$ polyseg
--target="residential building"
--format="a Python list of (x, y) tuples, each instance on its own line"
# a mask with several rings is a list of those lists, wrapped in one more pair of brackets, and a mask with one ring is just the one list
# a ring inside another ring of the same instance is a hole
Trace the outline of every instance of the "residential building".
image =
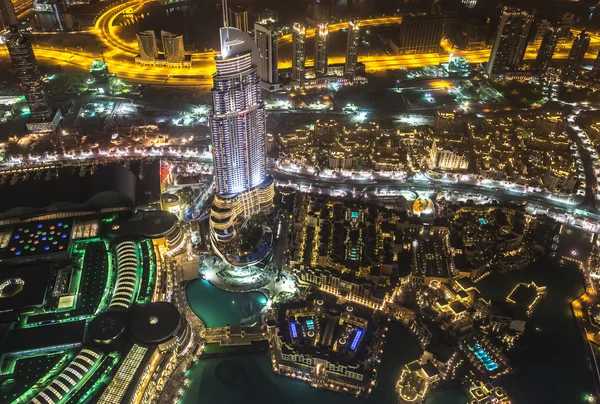
[(73, 22), (71, 14), (67, 10), (67, 4), (62, 0), (35, 0), (33, 3), (33, 8), (35, 16), (35, 24), (41, 31), (70, 31), (73, 26)]
[(358, 49), (360, 41), (360, 19), (354, 19), (349, 22), (348, 29), (346, 47), (345, 77), (349, 79), (353, 79), (355, 75), (358, 61)]
[(0, 0), (0, 29), (3, 30), (8, 29), (10, 25), (17, 25), (18, 22), (14, 7), (11, 0)]
[(583, 30), (575, 39), (571, 48), (566, 64), (563, 69), (561, 77), (564, 82), (574, 82), (578, 78), (581, 68), (582, 63), (590, 43), (590, 36)]
[(530, 29), (534, 19), (533, 15), (517, 8), (508, 7), (504, 7), (501, 12), (499, 24), (497, 31), (495, 35), (486, 71), (488, 75), (496, 74), (500, 74), (507, 70), (513, 69), (518, 67), (522, 64), (527, 46), (527, 41)]
[(432, 167), (437, 168), (447, 169), (466, 170), (469, 164), (467, 156), (459, 153), (449, 148), (438, 148), (435, 138), (431, 148), (430, 159)]
[(278, 23), (278, 13), (272, 10), (268, 9), (265, 9), (256, 15), (256, 23), (260, 24), (264, 24), (271, 23), (275, 25)]
[(545, 29), (535, 62), (533, 66), (533, 70), (538, 74), (546, 72), (552, 60), (552, 57), (556, 47), (559, 37), (560, 29), (551, 27)]
[(314, 71), (316, 76), (326, 76), (328, 72), (328, 41), (329, 43), (328, 22), (322, 22), (317, 25), (315, 33)]
[(334, 169), (351, 169), (353, 161), (352, 156), (342, 152), (332, 152), (329, 157), (329, 168)]
[(257, 45), (259, 58), (258, 65), (258, 74), (262, 84), (267, 88), (273, 90), (279, 88), (278, 65), (278, 51), (277, 42), (278, 34), (273, 24), (272, 23), (260, 24), (256, 23), (254, 26), (255, 36), (255, 40)]
[(404, 17), (400, 26), (397, 49), (399, 53), (425, 53), (438, 52), (440, 49), (440, 43), (442, 36), (444, 20), (442, 15), (408, 15)]
[(249, 23), (249, 17), (248, 10), (240, 5), (234, 5), (229, 7), (229, 21), (230, 27), (234, 27), (248, 34), (250, 28)]
[(450, 112), (451, 113), (438, 111), (436, 115), (434, 128), (435, 134), (440, 135), (451, 133), (453, 133), (457, 130), (457, 126), (461, 123), (461, 118), (459, 114)]
[(312, 5), (312, 15), (310, 19), (312, 23), (316, 25), (322, 22), (327, 22), (331, 15), (331, 6), (332, 8), (331, 0), (314, 0), (314, 3)]
[(592, 73), (593, 77), (596, 81), (600, 81), (600, 52), (599, 52), (597, 57), (596, 58), (592, 69)]
[(331, 120), (326, 121), (324, 120), (317, 120), (315, 125), (313, 141), (313, 145), (320, 145), (318, 146), (329, 145), (335, 143), (342, 132), (342, 128), (337, 121)]
[(19, 32), (17, 26), (11, 26), (6, 37), (6, 45), (8, 49), (12, 64), (21, 83), (21, 87), (30, 110), (30, 120), (36, 122), (44, 122), (50, 120), (51, 115), (51, 111), (43, 85), (42, 78), (31, 44), (27, 38)]
[(292, 81), (296, 82), (300, 82), (304, 80), (305, 76), (306, 50), (306, 29), (304, 25), (300, 23), (294, 23), (292, 33), (292, 44), (293, 48), (292, 53)]

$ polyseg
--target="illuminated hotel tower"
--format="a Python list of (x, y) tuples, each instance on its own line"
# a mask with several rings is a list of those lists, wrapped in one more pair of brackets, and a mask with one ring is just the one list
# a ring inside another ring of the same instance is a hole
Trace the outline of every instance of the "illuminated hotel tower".
[(328, 69), (328, 23), (326, 22), (322, 22), (317, 25), (315, 33), (315, 43), (314, 64), (315, 76), (323, 76), (327, 75)]
[(248, 34), (235, 28), (229, 27), (226, 13), (224, 13), (225, 27), (220, 29), (221, 54), (215, 57), (216, 71), (213, 77), (214, 85), (212, 90), (213, 112), (209, 119), (211, 133), (214, 170), (217, 191), (211, 210), (212, 240), (221, 243), (227, 242), (235, 237), (235, 223), (239, 216), (248, 217), (272, 206), (274, 194), (273, 181), (266, 174), (266, 140), (265, 111), (260, 88), (260, 82), (257, 72), (258, 52), (255, 43)]
[(292, 81), (299, 82), (303, 81), (305, 77), (306, 48), (306, 29), (304, 25), (300, 23), (294, 23), (292, 33), (293, 50), (292, 57)]
[(347, 79), (353, 79), (356, 72), (357, 65), (358, 61), (358, 48), (360, 40), (360, 19), (354, 19), (349, 22), (347, 37), (346, 57), (344, 73)]

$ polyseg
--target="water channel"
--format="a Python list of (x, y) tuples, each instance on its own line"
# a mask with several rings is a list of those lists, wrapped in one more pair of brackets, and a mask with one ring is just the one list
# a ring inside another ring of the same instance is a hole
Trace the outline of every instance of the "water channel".
[[(489, 277), (476, 284), (485, 299), (504, 300), (516, 283), (533, 281), (540, 286), (547, 286), (548, 295), (540, 302), (522, 338), (522, 346), (509, 355), (516, 372), (500, 380), (500, 384), (506, 389), (514, 403), (544, 403), (569, 404), (584, 403), (588, 394), (592, 392), (591, 363), (571, 311), (570, 302), (584, 291), (582, 277), (576, 269), (560, 267), (552, 262), (541, 262), (523, 271)], [(421, 349), (409, 331), (399, 324), (390, 323), (377, 385), (368, 399), (361, 399), (351, 396), (313, 389), (305, 383), (273, 374), (268, 356), (266, 343), (241, 348), (224, 348), (208, 345), (204, 356), (188, 371), (191, 382), (182, 400), (182, 404), (211, 403), (284, 403), (343, 404), (357, 402), (392, 404), (398, 403), (394, 385), (404, 364), (419, 357)], [(188, 284), (187, 293), (193, 311), (210, 327), (234, 324), (259, 312), (265, 297), (258, 292), (238, 294), (222, 291), (205, 281), (197, 280)], [(434, 392), (425, 404), (466, 404), (466, 396), (458, 389)]]

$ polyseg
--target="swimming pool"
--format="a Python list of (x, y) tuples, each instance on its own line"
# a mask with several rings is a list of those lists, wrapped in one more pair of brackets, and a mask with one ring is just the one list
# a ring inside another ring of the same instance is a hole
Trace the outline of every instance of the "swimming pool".
[(499, 366), (479, 344), (475, 344), (474, 346), (468, 346), (468, 349), (474, 353), (474, 354), (485, 367), (488, 371), (492, 371), (497, 370)]
[(265, 295), (259, 292), (237, 293), (225, 291), (214, 286), (207, 281), (199, 278), (188, 283), (186, 287), (186, 292), (188, 303), (193, 312), (202, 320), (207, 328), (223, 327), (228, 324), (232, 326), (243, 324), (246, 325), (252, 325), (258, 321), (261, 309), (266, 305), (267, 299)]

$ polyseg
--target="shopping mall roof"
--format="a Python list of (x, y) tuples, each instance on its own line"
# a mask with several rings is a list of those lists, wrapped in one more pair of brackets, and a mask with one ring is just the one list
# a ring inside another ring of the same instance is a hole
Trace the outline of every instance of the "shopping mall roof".
[(39, 214), (50, 212), (106, 208), (104, 207), (134, 206), (138, 204), (149, 204), (159, 201), (160, 193), (159, 164), (157, 160), (147, 161), (134, 160), (129, 162), (128, 168), (116, 163), (99, 165), (91, 175), (85, 170), (90, 170), (89, 166), (76, 167), (66, 166), (41, 169), (35, 171), (24, 169), (19, 171), (2, 173), (3, 179), (0, 184), (0, 217), (12, 217)]
[(22, 216), (46, 212), (117, 206), (133, 206), (136, 201), (136, 175), (125, 167), (116, 165), (100, 166), (92, 176), (81, 176), (74, 171), (72, 167), (64, 167), (57, 169), (57, 176), (46, 179), (43, 174), (36, 177), (32, 174), (27, 180), (7, 181), (0, 185), (0, 194), (4, 196), (0, 200), (0, 216), (6, 217), (15, 216)]
[(118, 218), (112, 221), (107, 231), (108, 235), (114, 237), (133, 237), (138, 235), (142, 235), (151, 238), (161, 237), (166, 235), (175, 228), (178, 220), (177, 216), (169, 212), (163, 211), (138, 211), (127, 218)]
[(157, 345), (165, 342), (176, 335), (181, 325), (181, 317), (179, 312), (174, 304), (167, 302), (153, 302), (139, 308), (134, 313), (130, 325), (131, 333), (135, 340), (142, 344), (153, 345)]

